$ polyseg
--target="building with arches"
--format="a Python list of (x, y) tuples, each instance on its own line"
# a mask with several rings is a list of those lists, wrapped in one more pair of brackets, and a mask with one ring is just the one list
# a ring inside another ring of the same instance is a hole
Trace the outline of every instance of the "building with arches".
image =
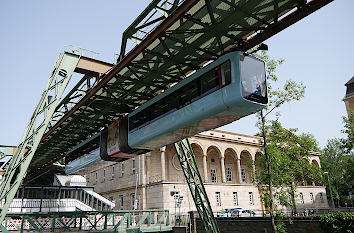
[[(175, 210), (175, 204), (174, 197), (170, 195), (171, 191), (179, 191), (184, 197), (180, 208), (181, 214), (192, 210), (196, 210), (182, 171), (173, 144), (145, 154), (119, 163), (109, 162), (86, 175), (88, 186), (94, 186), (96, 191), (107, 198), (116, 202), (116, 209), (169, 209), (172, 215)], [(213, 211), (219, 212), (226, 208), (231, 208), (236, 206), (256, 211), (265, 210), (260, 198), (260, 191), (254, 181), (254, 175), (261, 169), (253, 164), (263, 155), (260, 151), (260, 137), (231, 133), (218, 130), (214, 130), (201, 133), (191, 138), (190, 141)], [(328, 208), (325, 187), (304, 183), (297, 187), (297, 203), (298, 209), (319, 209)], [(308, 160), (320, 168), (319, 154), (314, 153)]]

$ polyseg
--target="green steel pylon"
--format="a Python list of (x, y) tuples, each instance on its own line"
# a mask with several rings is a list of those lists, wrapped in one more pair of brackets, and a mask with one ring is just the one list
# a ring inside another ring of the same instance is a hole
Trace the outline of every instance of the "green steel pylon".
[(1, 209), (0, 220), (0, 226), (5, 217), (9, 207), (21, 183), (27, 172), (30, 163), (42, 137), (48, 128), (49, 123), (67, 85), (77, 65), (81, 55), (65, 52), (60, 54), (59, 54), (53, 70), (50, 76), (49, 81), (31, 118), (16, 152), (11, 161), (4, 175), (4, 179), (0, 185), (0, 205)]
[(220, 232), (211, 208), (209, 200), (202, 180), (199, 171), (192, 149), (189, 142), (187, 138), (181, 141), (174, 144), (182, 169), (191, 193), (196, 207), (203, 224), (204, 228), (207, 233), (218, 233)]

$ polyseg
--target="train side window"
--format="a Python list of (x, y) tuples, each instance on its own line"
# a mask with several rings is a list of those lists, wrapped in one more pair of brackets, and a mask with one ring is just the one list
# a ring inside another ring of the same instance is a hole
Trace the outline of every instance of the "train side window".
[(151, 120), (155, 119), (162, 115), (164, 112), (163, 110), (165, 105), (167, 104), (165, 103), (164, 103), (163, 99), (162, 99), (151, 106)]
[(195, 98), (199, 97), (199, 92), (198, 81), (196, 80), (194, 80), (188, 84), (183, 88), (183, 93), (181, 89), (180, 94), (180, 107), (182, 107), (186, 106), (192, 102)]
[(165, 97), (164, 114), (177, 110), (178, 103), (178, 99), (177, 96), (174, 95), (177, 93), (173, 93)]
[(221, 79), (222, 85), (223, 87), (230, 84), (231, 82), (231, 70), (230, 61), (228, 61), (220, 65), (221, 69)]
[(200, 80), (201, 84), (201, 93), (203, 96), (216, 90), (219, 88), (219, 82), (218, 71), (217, 67), (201, 76)]

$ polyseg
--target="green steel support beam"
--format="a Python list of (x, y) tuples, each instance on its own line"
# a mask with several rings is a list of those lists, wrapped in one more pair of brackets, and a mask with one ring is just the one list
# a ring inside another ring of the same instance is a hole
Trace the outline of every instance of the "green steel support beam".
[(7, 230), (5, 225), (4, 227), (1, 223), (0, 225), (0, 230), (4, 233), (9, 233), (11, 232)]
[(21, 183), (27, 172), (28, 168), (35, 153), (42, 137), (47, 129), (57, 106), (68, 83), (77, 65), (81, 55), (65, 52), (59, 55), (55, 64), (48, 83), (32, 116), (28, 124), (22, 139), (15, 154), (12, 159), (10, 164), (5, 173), (4, 178), (0, 186), (0, 204), (1, 208), (0, 223), (4, 220), (9, 207)]
[(187, 138), (181, 141), (174, 144), (180, 163), (182, 169), (194, 201), (196, 207), (200, 217), (203, 223), (205, 231), (208, 233), (218, 233), (220, 232), (211, 208), (209, 200), (197, 165), (196, 160), (194, 155), (190, 144)]
[(130, 40), (136, 44), (139, 44), (149, 33), (152, 28), (160, 23), (172, 13), (178, 6), (183, 0), (153, 0), (148, 6), (134, 21), (124, 32), (122, 36), (121, 51), (118, 60), (122, 60), (125, 55), (126, 51), (127, 45), (128, 40)]

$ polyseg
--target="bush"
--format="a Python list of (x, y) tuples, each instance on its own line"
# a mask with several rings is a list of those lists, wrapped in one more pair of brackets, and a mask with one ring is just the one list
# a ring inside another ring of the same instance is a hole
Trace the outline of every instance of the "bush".
[(320, 222), (323, 223), (323, 227), (326, 232), (333, 233), (354, 233), (354, 213), (350, 212), (336, 212), (338, 213), (334, 213), (323, 215), (320, 218)]

